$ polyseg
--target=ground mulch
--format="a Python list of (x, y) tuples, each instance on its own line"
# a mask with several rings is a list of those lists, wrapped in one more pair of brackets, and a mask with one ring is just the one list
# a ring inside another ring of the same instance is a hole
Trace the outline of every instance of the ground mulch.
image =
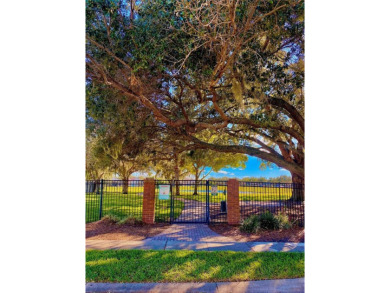
[(86, 224), (86, 238), (90, 240), (131, 240), (136, 241), (143, 240), (146, 238), (154, 236), (164, 231), (170, 225), (162, 223), (158, 223), (151, 225), (141, 223), (137, 224), (122, 224), (120, 225), (114, 222), (104, 219), (99, 221)]
[(247, 242), (304, 242), (304, 228), (299, 227), (295, 227), (290, 229), (284, 230), (266, 231), (262, 231), (256, 234), (250, 234), (244, 233), (240, 231), (238, 226), (230, 226), (227, 224), (217, 224), (213, 225), (209, 225), (210, 229), (219, 234), (230, 238), (236, 241)]

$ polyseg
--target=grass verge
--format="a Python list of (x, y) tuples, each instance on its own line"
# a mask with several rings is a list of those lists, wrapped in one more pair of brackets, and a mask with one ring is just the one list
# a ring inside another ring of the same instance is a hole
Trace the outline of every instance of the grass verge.
[(109, 250), (105, 251), (89, 250), (86, 254), (86, 282), (197, 282), (261, 280), (266, 279), (299, 278), (304, 276), (304, 253), (248, 252), (238, 252), (224, 251), (218, 252), (174, 250), (168, 251), (140, 250)]

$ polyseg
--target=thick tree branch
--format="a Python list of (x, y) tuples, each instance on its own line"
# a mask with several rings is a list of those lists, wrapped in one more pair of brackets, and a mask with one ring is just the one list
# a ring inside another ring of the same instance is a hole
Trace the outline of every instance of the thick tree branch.
[(279, 107), (286, 110), (289, 114), (290, 117), (296, 121), (300, 128), (304, 131), (304, 119), (297, 110), (296, 108), (284, 100), (279, 98), (269, 98), (268, 101), (271, 105)]
[(207, 143), (200, 140), (192, 136), (188, 135), (187, 138), (194, 143), (194, 146), (199, 149), (211, 149), (219, 152), (236, 153), (240, 153), (249, 155), (260, 158), (267, 161), (274, 163), (280, 167), (284, 168), (300, 176), (304, 177), (304, 168), (293, 162), (289, 162), (279, 156), (266, 152), (260, 150), (252, 147), (240, 145), (219, 145)]
[(227, 132), (227, 133), (232, 136), (238, 138), (255, 142), (257, 144), (271, 153), (275, 154), (280, 156), (274, 149), (268, 146), (260, 140), (254, 137), (249, 136), (245, 135), (239, 135), (230, 131)]
[(108, 49), (91, 38), (87, 35), (86, 38), (88, 40), (93, 44), (101, 49), (105, 51), (112, 57), (117, 61), (130, 70), (132, 70), (132, 69), (128, 64), (118, 57), (112, 52)]

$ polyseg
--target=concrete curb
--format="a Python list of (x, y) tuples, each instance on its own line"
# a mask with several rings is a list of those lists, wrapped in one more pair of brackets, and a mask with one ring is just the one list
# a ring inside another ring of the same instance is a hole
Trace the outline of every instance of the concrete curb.
[(304, 278), (299, 278), (295, 279), (264, 280), (258, 281), (228, 282), (200, 283), (86, 283), (86, 292), (90, 293), (94, 292), (99, 293), (108, 292), (113, 293), (136, 292), (157, 292), (161, 293), (198, 292), (216, 292), (220, 293), (235, 292), (260, 293), (296, 293), (304, 292)]

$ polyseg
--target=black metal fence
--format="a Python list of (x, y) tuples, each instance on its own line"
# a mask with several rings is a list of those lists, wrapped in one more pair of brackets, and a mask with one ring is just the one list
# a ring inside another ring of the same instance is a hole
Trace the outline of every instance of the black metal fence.
[(244, 219), (252, 215), (264, 213), (266, 210), (274, 214), (283, 213), (287, 214), (292, 223), (304, 226), (304, 188), (303, 184), (289, 183), (250, 182), (239, 181), (240, 203), (240, 207), (241, 219)]
[[(171, 223), (227, 223), (227, 181), (209, 180), (155, 180), (156, 191), (155, 210), (155, 221)], [(285, 213), (293, 223), (304, 226), (304, 188), (303, 184), (289, 183), (247, 182), (239, 181), (239, 199), (240, 211), (242, 220), (250, 216), (268, 211), (274, 214)], [(130, 216), (135, 219), (142, 220), (143, 191), (143, 180), (91, 180), (86, 182), (86, 223), (96, 221), (107, 215), (112, 215), (122, 219)], [(160, 189), (167, 191), (167, 195), (160, 195)]]
[(210, 223), (227, 223), (227, 181), (223, 181), (209, 180), (209, 205)]
[(172, 183), (172, 189), (173, 209), (174, 215), (173, 222), (178, 223), (208, 223), (209, 219), (209, 190), (208, 181), (204, 180), (199, 181), (191, 180), (174, 180)]
[(156, 196), (155, 201), (155, 222), (163, 222), (167, 223), (171, 222), (171, 213), (173, 208), (172, 206), (173, 202), (172, 204), (171, 196), (167, 196), (164, 198), (160, 198), (159, 195), (160, 187), (162, 188), (165, 186), (169, 186), (169, 195), (170, 193), (171, 195), (172, 191), (171, 181), (167, 180), (156, 180), (155, 183), (155, 192)]
[[(206, 181), (182, 180), (156, 180), (155, 221), (157, 222), (180, 223), (207, 223), (209, 215), (207, 206), (208, 204), (208, 189)], [(165, 190), (169, 189), (169, 196), (160, 195), (160, 190)]]
[(143, 190), (143, 180), (131, 180), (127, 181), (121, 180), (90, 180), (86, 182), (86, 223), (96, 221), (107, 215), (111, 215), (121, 219), (131, 217), (138, 220), (142, 220)]
[[(155, 218), (155, 222), (180, 223), (222, 223), (227, 222), (227, 207), (226, 203), (227, 193), (227, 181), (197, 180), (156, 180)], [(170, 196), (159, 195), (160, 189), (169, 189)]]

